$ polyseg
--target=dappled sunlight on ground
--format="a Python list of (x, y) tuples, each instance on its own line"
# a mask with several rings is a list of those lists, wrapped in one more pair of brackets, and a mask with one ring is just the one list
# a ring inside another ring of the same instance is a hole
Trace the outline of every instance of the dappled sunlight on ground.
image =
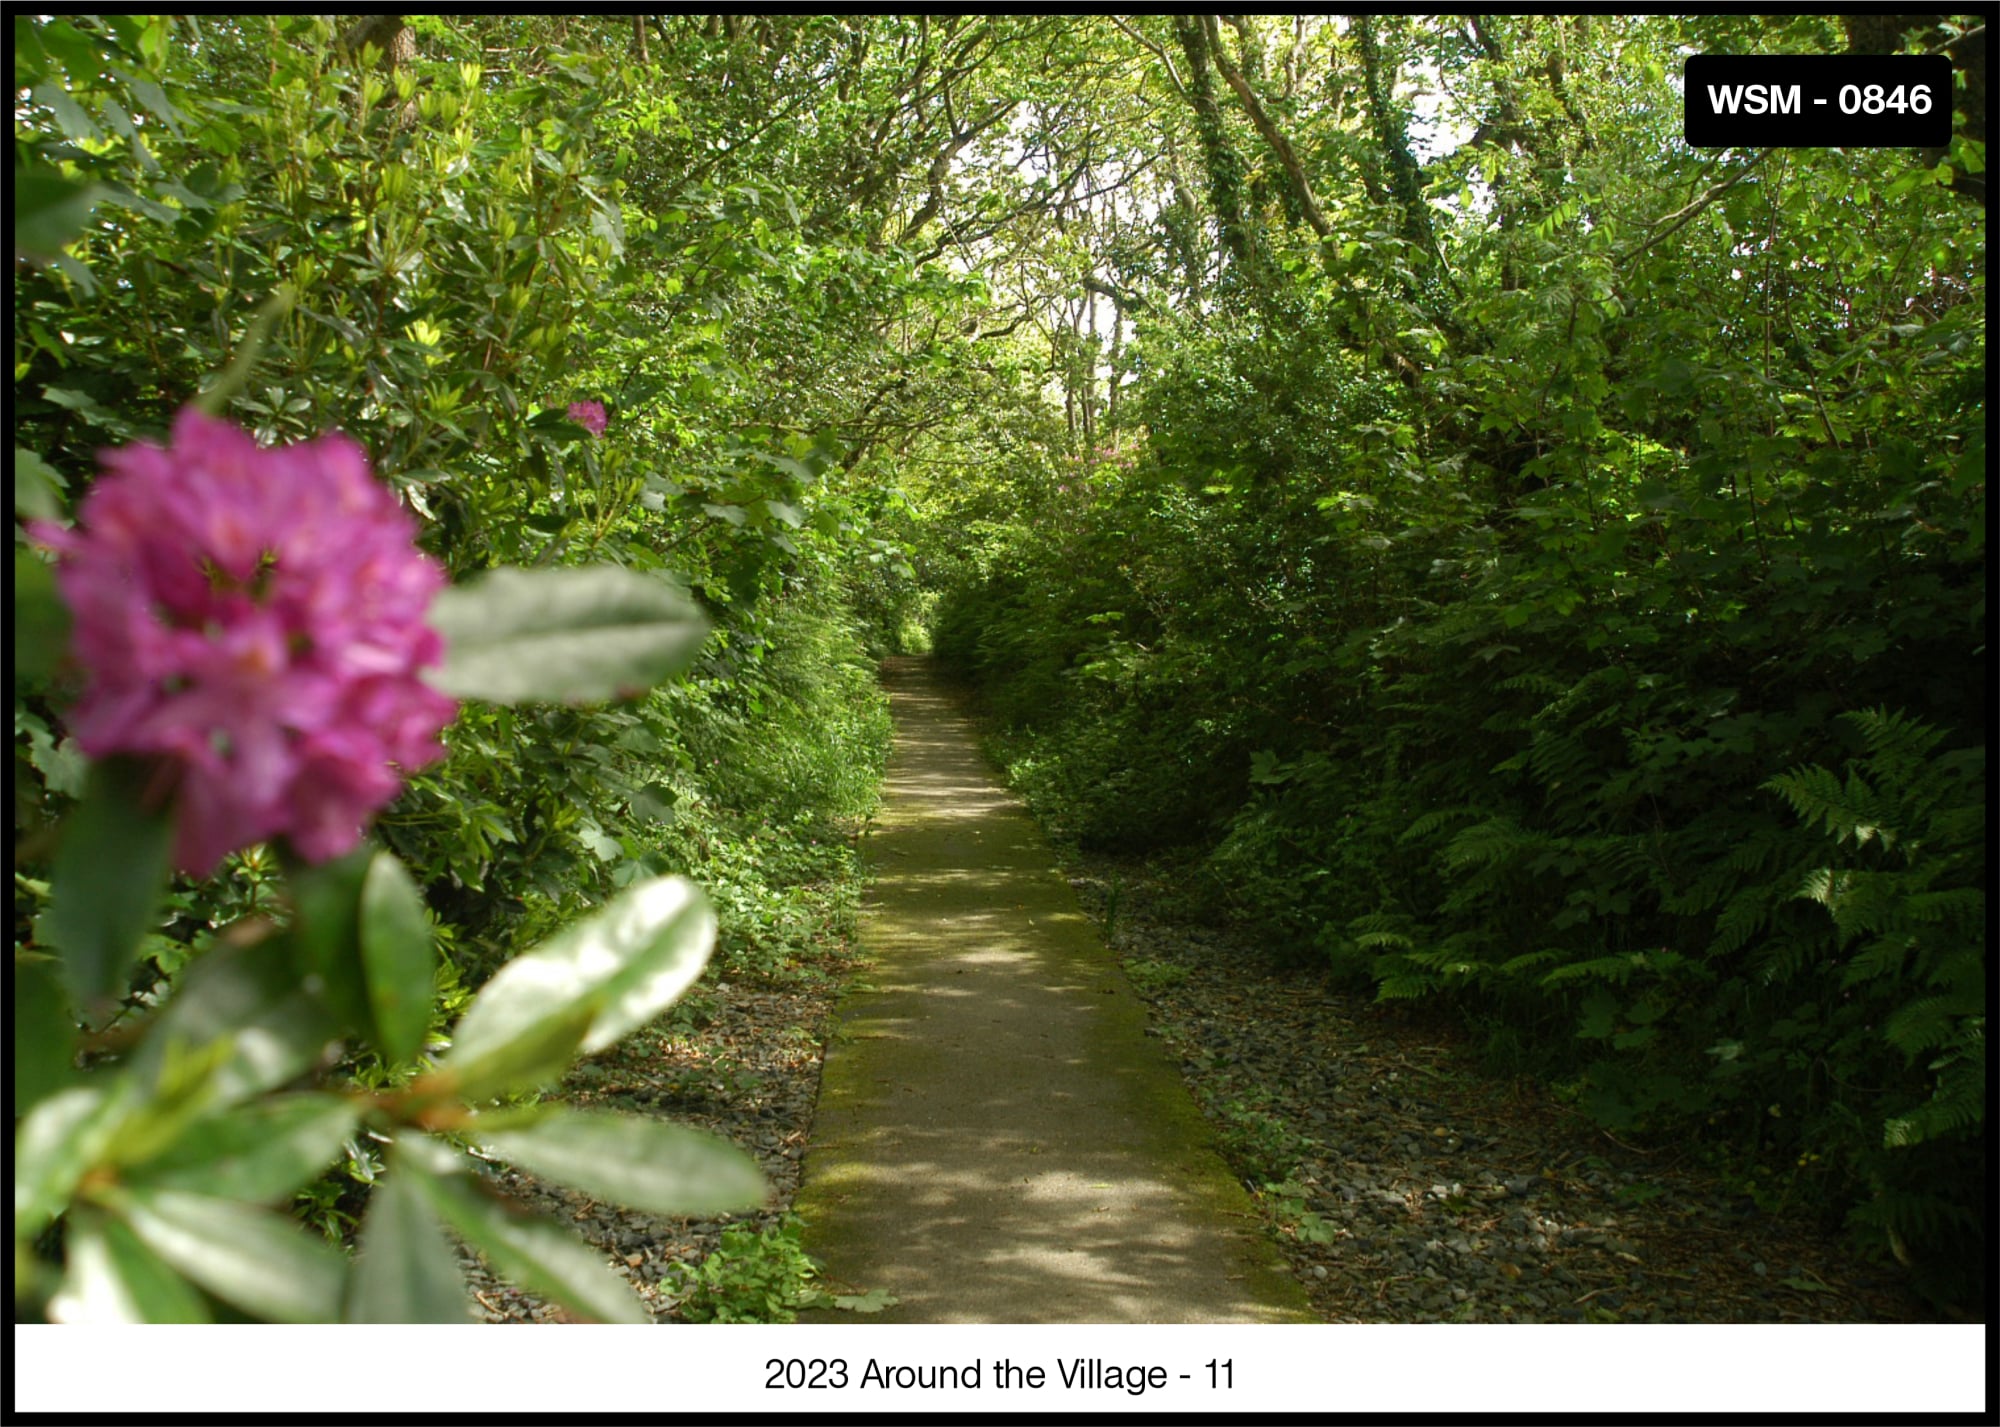
[(1281, 1321), (1304, 1319), (1303, 1298), (1254, 1229), (1248, 1200), (1211, 1152), (1206, 1132), (1172, 1069), (1143, 1032), (1143, 1016), (1019, 803), (1000, 790), (979, 756), (970, 727), (920, 664), (892, 660), (884, 672), (899, 723), (884, 807), (865, 851), (875, 875), (860, 925), (870, 984), (844, 1001), (830, 1048), (800, 1202), (810, 1245), (834, 1280), (898, 1295), (884, 1321)]

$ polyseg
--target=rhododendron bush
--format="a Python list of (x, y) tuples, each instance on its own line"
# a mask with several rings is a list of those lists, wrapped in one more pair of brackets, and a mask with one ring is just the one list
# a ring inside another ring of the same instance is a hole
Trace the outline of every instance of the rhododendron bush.
[[(510, 1280), (586, 1319), (643, 1315), (600, 1253), (507, 1219), (472, 1165), (485, 1155), (639, 1207), (689, 1215), (755, 1203), (762, 1180), (734, 1149), (665, 1124), (569, 1111), (540, 1097), (573, 1066), (674, 1001), (704, 966), (753, 949), (697, 888), (737, 826), (859, 815), (887, 739), (839, 609), (837, 562), (861, 517), (829, 478), (845, 448), (821, 432), (872, 357), (875, 313), (903, 258), (777, 241), (770, 225), (792, 202), (751, 165), (669, 184), (660, 148), (685, 137), (662, 85), (600, 42), (624, 21), (413, 16), (419, 60), (385, 63), (320, 16), (17, 17), (13, 330), (16, 1267), (18, 1312), (65, 1322), (230, 1317), (380, 1321), (465, 1317), (453, 1235)], [(722, 341), (720, 312), (776, 314), (760, 343)], [(840, 361), (797, 360), (844, 317), (857, 315)], [(747, 367), (751, 349), (815, 380), (765, 381)], [(836, 702), (843, 724), (806, 730), (805, 695)], [(782, 628), (812, 632), (802, 654), (776, 648)], [(740, 879), (779, 878), (743, 857)]]
[[(232, 425), (189, 408), (176, 419), (171, 443), (110, 450), (73, 527), (34, 522), (35, 541), (59, 556), (53, 582), (74, 623), (69, 647), (84, 684), (73, 717), (77, 745), (99, 765), (56, 850), (46, 942), (85, 1022), (104, 1018), (163, 892), (167, 860), (204, 874), (226, 853), (274, 838), (291, 873), (284, 917), (248, 919), (194, 968), (116, 1074), (49, 1095), (23, 1120), (17, 1141), (16, 1242), (65, 1213), (69, 1271), (49, 1303), (58, 1321), (183, 1320), (207, 1315), (193, 1284), (247, 1314), (288, 1321), (465, 1316), (445, 1223), (471, 1242), (519, 1256), (504, 1219), (473, 1189), (464, 1152), (425, 1131), (504, 1144), (508, 1158), (666, 1213), (741, 1207), (762, 1194), (755, 1165), (726, 1143), (649, 1120), (559, 1110), (482, 1110), (493, 1098), (547, 1084), (578, 1054), (599, 1050), (669, 1005), (695, 978), (713, 945), (714, 919), (699, 891), (681, 877), (654, 877), (500, 971), (474, 999), (432, 1068), (374, 1097), (276, 1091), (312, 1069), (342, 1037), (363, 1037), (389, 1065), (423, 1053), (437, 971), (428, 918), (411, 877), (394, 854), (363, 842), (365, 825), (413, 771), (443, 754), (437, 735), (458, 707), (427, 676), (464, 698), (544, 699), (640, 690), (686, 666), (704, 623), (669, 586), (615, 567), (494, 574), (441, 596), (442, 573), (412, 545), (413, 525), (354, 442), (339, 434), (265, 450)], [(375, 1195), (352, 1265), (266, 1208), (363, 1131), (393, 1143), (394, 1187)], [(580, 1246), (540, 1239), (517, 1269), (539, 1288), (592, 1318), (642, 1321), (636, 1300)], [(632, 1165), (678, 1169), (704, 1188), (648, 1195)]]
[(175, 861), (184, 871), (207, 876), (227, 851), (282, 834), (310, 862), (349, 851), (366, 821), (400, 790), (399, 769), (415, 771), (444, 755), (436, 736), (456, 711), (454, 702), (426, 686), (418, 671), (441, 660), (444, 643), (424, 618), (444, 573), (413, 547), (414, 522), (370, 472), (361, 448), (340, 434), (265, 452), (237, 428), (190, 409), (178, 418), (171, 448), (142, 444), (106, 453), (106, 472), (83, 501), (76, 530), (41, 521), (30, 528), (42, 544), (64, 554), (56, 580), (75, 618), (75, 652), (90, 678), (71, 725), (82, 753), (95, 757), (121, 753), (153, 761), (179, 807)]

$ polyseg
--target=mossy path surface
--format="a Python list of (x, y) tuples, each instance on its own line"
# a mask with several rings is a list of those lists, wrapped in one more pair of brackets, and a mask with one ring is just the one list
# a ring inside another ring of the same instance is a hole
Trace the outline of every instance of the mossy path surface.
[(886, 1290), (901, 1300), (878, 1317), (815, 1312), (820, 1321), (983, 1322), (1217, 1322), (1318, 1321), (1261, 1231), (1250, 1200), (1222, 1164), (1182, 1081), (1145, 1030), (1145, 1013), (1056, 867), (1037, 827), (991, 772), (954, 697), (922, 659), (890, 659), (883, 667), (897, 728), (882, 811), (866, 844), (872, 879), (859, 930), (869, 969), (837, 1009), (797, 1207), (807, 1222), (806, 1244), (836, 1286)]

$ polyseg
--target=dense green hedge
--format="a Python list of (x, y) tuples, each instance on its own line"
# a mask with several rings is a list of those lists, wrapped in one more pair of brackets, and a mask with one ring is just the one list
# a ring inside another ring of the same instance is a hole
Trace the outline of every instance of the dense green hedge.
[[(1150, 375), (1130, 407), (1146, 453), (1136, 466), (1090, 468), (1060, 518), (1024, 518), (942, 595), (937, 651), (980, 684), (1019, 784), (1053, 824), (1089, 845), (1198, 850), (1212, 899), (1284, 949), (1317, 957), (1381, 995), (1454, 1005), (1509, 1064), (1537, 1069), (1618, 1134), (1694, 1135), (1767, 1203), (1813, 1207), (1910, 1263), (1939, 1298), (1970, 1302), (1984, 1265), (1987, 916), (1984, 312), (1977, 240), (1930, 186), (1904, 186), (1892, 220), (1956, 274), (1949, 302), (1905, 309), (1897, 293), (1867, 297), (1908, 319), (1866, 336), (1867, 378), (1802, 399), (1756, 342), (1695, 332), (1730, 290), (1710, 251), (1652, 252), (1613, 280), (1596, 242), (1548, 264), (1547, 284), (1598, 284), (1604, 300), (1550, 315), (1504, 292), (1459, 312), (1484, 338), (1416, 383), (1327, 356), (1340, 317), (1306, 290), (1276, 294), (1270, 320), (1162, 321), (1149, 330)], [(1809, 217), (1800, 245), (1831, 238), (1841, 208), (1781, 187), (1762, 199)], [(1802, 290), (1793, 320), (1814, 325)]]
[[(871, 588), (860, 515), (834, 472), (839, 382), (773, 381), (835, 332), (865, 362), (881, 305), (914, 281), (911, 262), (828, 235), (807, 245), (795, 201), (762, 173), (706, 163), (667, 90), (700, 87), (710, 54), (687, 55), (668, 83), (619, 22), (412, 18), (389, 55), (316, 16), (16, 18), (13, 480), (16, 513), (55, 531), (80, 518), (110, 449), (159, 443), (194, 403), (255, 438), (230, 437), (267, 481), (323, 475), (300, 444), (339, 430), (395, 496), (377, 523), (394, 545), (404, 518), (453, 584), (424, 616), (452, 659), (501, 630), (479, 577), (511, 566), (518, 626), (550, 618), (463, 688), (442, 761), (391, 771), (404, 788), (351, 857), (323, 862), (278, 837), (232, 850), (212, 877), (177, 876), (156, 913), (143, 872), (91, 851), (112, 837), (147, 855), (208, 774), (83, 758), (68, 725), (84, 679), (44, 557), (17, 523), (13, 748), (16, 1176), (18, 1304), (60, 1319), (450, 1321), (467, 1308), (440, 1214), (522, 1280), (591, 1318), (631, 1321), (641, 1311), (598, 1261), (545, 1225), (525, 1229), (465, 1187), (471, 1164), (444, 1141), (486, 1112), (510, 1158), (575, 1182), (639, 1164), (645, 1173), (600, 1192), (676, 1213), (742, 1207), (764, 1187), (737, 1151), (640, 1117), (576, 1117), (535, 1097), (570, 1061), (663, 1009), (710, 956), (730, 975), (781, 978), (847, 932), (858, 882), (851, 832), (873, 803), (889, 729), (851, 598)], [(212, 589), (261, 591), (311, 561), (273, 534), (254, 581), (204, 568)], [(358, 1229), (363, 1253), (345, 1258), (270, 1212), (288, 1204), (330, 1237)], [(213, 526), (277, 529), (262, 493), (242, 511), (204, 511)], [(182, 580), (201, 549), (159, 547), (148, 556)], [(153, 625), (135, 638), (224, 638)], [(301, 633), (276, 662), (323, 653)], [(545, 979), (505, 974), (533, 950)]]

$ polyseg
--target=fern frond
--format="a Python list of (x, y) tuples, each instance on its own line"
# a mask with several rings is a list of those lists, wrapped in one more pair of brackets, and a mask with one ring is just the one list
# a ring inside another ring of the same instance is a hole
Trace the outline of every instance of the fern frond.
[(1895, 831), (1886, 829), (1883, 804), (1875, 789), (1855, 771), (1850, 773), (1844, 786), (1836, 774), (1818, 765), (1802, 765), (1791, 772), (1768, 779), (1761, 787), (1784, 796), (1808, 827), (1822, 822), (1842, 844), (1851, 837), (1859, 844), (1881, 835), (1886, 846), (1893, 846)]
[(1976, 1031), (1946, 1056), (1933, 1063), (1931, 1068), (1939, 1073), (1931, 1098), (1918, 1108), (1884, 1122), (1884, 1148), (1901, 1148), (1983, 1127), (1987, 1097), (1983, 1027), (1983, 1017)]
[(1572, 733), (1552, 734), (1541, 731), (1532, 742), (1529, 758), (1529, 769), (1549, 788), (1574, 788), (1581, 780), (1592, 759), (1592, 754), (1579, 737)]
[(1434, 809), (1414, 819), (1398, 837), (1399, 844), (1406, 843), (1428, 836), (1457, 820), (1481, 817), (1481, 810), (1470, 806)]
[(1957, 888), (1942, 891), (1917, 893), (1904, 898), (1902, 910), (1909, 921), (1925, 925), (1933, 925), (1979, 934), (1977, 939), (1982, 940), (1990, 896), (1980, 888)]
[(1707, 953), (1710, 958), (1727, 956), (1739, 950), (1767, 925), (1771, 915), (1772, 889), (1767, 885), (1754, 885), (1740, 889), (1730, 898), (1717, 918), (1715, 931)]
[(1933, 996), (1905, 1004), (1892, 1014), (1883, 1027), (1884, 1038), (1913, 1061), (1919, 1054), (1947, 1044), (1953, 1039), (1955, 1018), (1967, 1013), (1970, 1008), (1959, 997)]
[(1353, 938), (1354, 943), (1358, 948), (1371, 949), (1389, 947), (1411, 948), (1415, 946), (1413, 939), (1399, 932), (1387, 931), (1378, 931), (1363, 934)]
[(1842, 948), (1864, 933), (1886, 933), (1898, 929), (1906, 920), (1907, 898), (1903, 895), (1907, 874), (1820, 868), (1809, 873), (1794, 896), (1824, 905), (1833, 917)]
[(1871, 710), (1852, 711), (1841, 715), (1861, 732), (1872, 758), (1893, 760), (1907, 766), (1919, 764), (1944, 736), (1944, 731), (1930, 726), (1900, 710), (1879, 707)]
[(1495, 687), (1500, 690), (1510, 692), (1528, 692), (1551, 697), (1562, 693), (1570, 686), (1564, 679), (1538, 671), (1531, 671), (1499, 682)]
[(1595, 980), (1617, 985), (1625, 985), (1635, 973), (1647, 969), (1646, 953), (1624, 953), (1612, 956), (1600, 957), (1559, 967), (1544, 974), (1539, 983), (1546, 988), (1583, 980)]
[(1842, 972), (1841, 981), (1842, 988), (1851, 988), (1865, 981), (1899, 974), (1910, 952), (1916, 945), (1916, 938), (1907, 936), (1882, 937), (1864, 947), (1854, 956)]
[(1434, 977), (1414, 975), (1392, 975), (1381, 979), (1378, 983), (1376, 999), (1380, 1001), (1417, 998), (1437, 990), (1440, 984)]
[(1459, 867), (1476, 864), (1490, 865), (1512, 861), (1539, 848), (1545, 839), (1522, 828), (1510, 818), (1495, 817), (1459, 832), (1445, 849), (1443, 856), (1448, 866)]
[(1563, 953), (1546, 949), (1516, 956), (1501, 964), (1496, 969), (1497, 974), (1504, 976), (1519, 975), (1559, 959)]

